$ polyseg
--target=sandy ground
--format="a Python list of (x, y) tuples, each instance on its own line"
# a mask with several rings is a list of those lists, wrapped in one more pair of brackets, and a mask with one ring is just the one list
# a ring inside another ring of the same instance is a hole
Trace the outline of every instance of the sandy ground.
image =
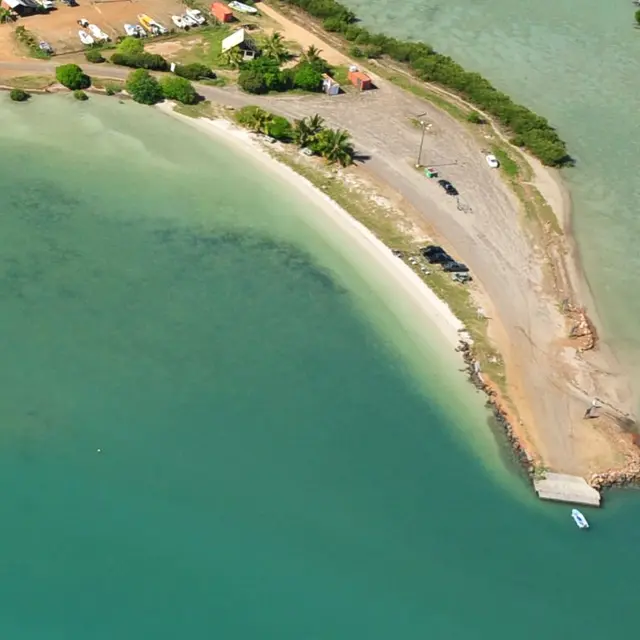
[(289, 185), (297, 189), (327, 216), (343, 236), (347, 237), (361, 249), (365, 251), (381, 265), (392, 282), (397, 292), (411, 300), (417, 312), (422, 313), (435, 325), (453, 349), (460, 343), (460, 333), (465, 328), (448, 306), (402, 261), (395, 257), (388, 248), (369, 230), (308, 181), (287, 166), (278, 162), (266, 152), (254, 135), (236, 126), (227, 120), (194, 119), (175, 112), (171, 103), (164, 103), (156, 106), (163, 112), (189, 125), (214, 138), (226, 140), (261, 163), (267, 170), (277, 174)]
[(56, 10), (49, 13), (21, 18), (16, 23), (0, 25), (0, 61), (19, 60), (25, 54), (17, 48), (13, 36), (14, 29), (18, 26), (23, 26), (35, 34), (38, 38), (49, 42), (57, 53), (68, 53), (84, 49), (76, 33), (80, 28), (76, 20), (83, 18), (95, 24), (113, 38), (124, 33), (123, 23), (137, 23), (137, 15), (143, 13), (151, 16), (168, 28), (172, 25), (169, 18), (172, 14), (184, 12), (184, 5), (178, 0), (104, 0), (100, 2), (85, 2), (79, 0), (80, 7), (69, 7), (58, 1)]

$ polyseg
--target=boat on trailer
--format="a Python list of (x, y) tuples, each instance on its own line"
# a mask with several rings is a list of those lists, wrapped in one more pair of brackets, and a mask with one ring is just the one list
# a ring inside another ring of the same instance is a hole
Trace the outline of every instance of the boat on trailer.
[(577, 509), (572, 509), (571, 515), (577, 526), (581, 529), (589, 529), (589, 524), (585, 516)]

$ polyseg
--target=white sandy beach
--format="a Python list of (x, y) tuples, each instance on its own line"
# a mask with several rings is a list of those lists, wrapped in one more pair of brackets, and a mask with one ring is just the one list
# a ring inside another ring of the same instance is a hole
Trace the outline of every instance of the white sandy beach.
[(216, 139), (226, 141), (261, 163), (267, 170), (277, 174), (291, 186), (298, 190), (324, 214), (341, 234), (367, 253), (383, 269), (394, 287), (400, 294), (410, 300), (414, 308), (425, 316), (435, 325), (453, 349), (459, 345), (464, 326), (451, 310), (405, 263), (394, 256), (391, 252), (373, 233), (344, 210), (334, 201), (307, 180), (285, 165), (279, 162), (266, 152), (256, 137), (225, 119), (212, 120), (203, 118), (194, 119), (175, 112), (171, 103), (163, 103), (155, 106), (165, 113), (187, 124)]

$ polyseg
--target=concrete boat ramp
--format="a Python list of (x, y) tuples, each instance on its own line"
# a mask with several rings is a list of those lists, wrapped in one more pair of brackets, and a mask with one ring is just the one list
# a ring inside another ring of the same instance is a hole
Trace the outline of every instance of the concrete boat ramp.
[(600, 493), (592, 487), (581, 477), (555, 473), (546, 473), (544, 478), (534, 480), (534, 487), (538, 497), (542, 499), (567, 503), (594, 506), (599, 507), (601, 500)]

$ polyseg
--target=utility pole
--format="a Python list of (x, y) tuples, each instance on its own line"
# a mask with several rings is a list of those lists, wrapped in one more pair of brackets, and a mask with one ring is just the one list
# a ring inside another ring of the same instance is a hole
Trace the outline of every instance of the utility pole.
[(420, 120), (421, 130), (421, 137), (419, 149), (416, 166), (418, 169), (421, 165), (421, 157), (423, 146), (425, 134), (426, 124), (423, 120)]

